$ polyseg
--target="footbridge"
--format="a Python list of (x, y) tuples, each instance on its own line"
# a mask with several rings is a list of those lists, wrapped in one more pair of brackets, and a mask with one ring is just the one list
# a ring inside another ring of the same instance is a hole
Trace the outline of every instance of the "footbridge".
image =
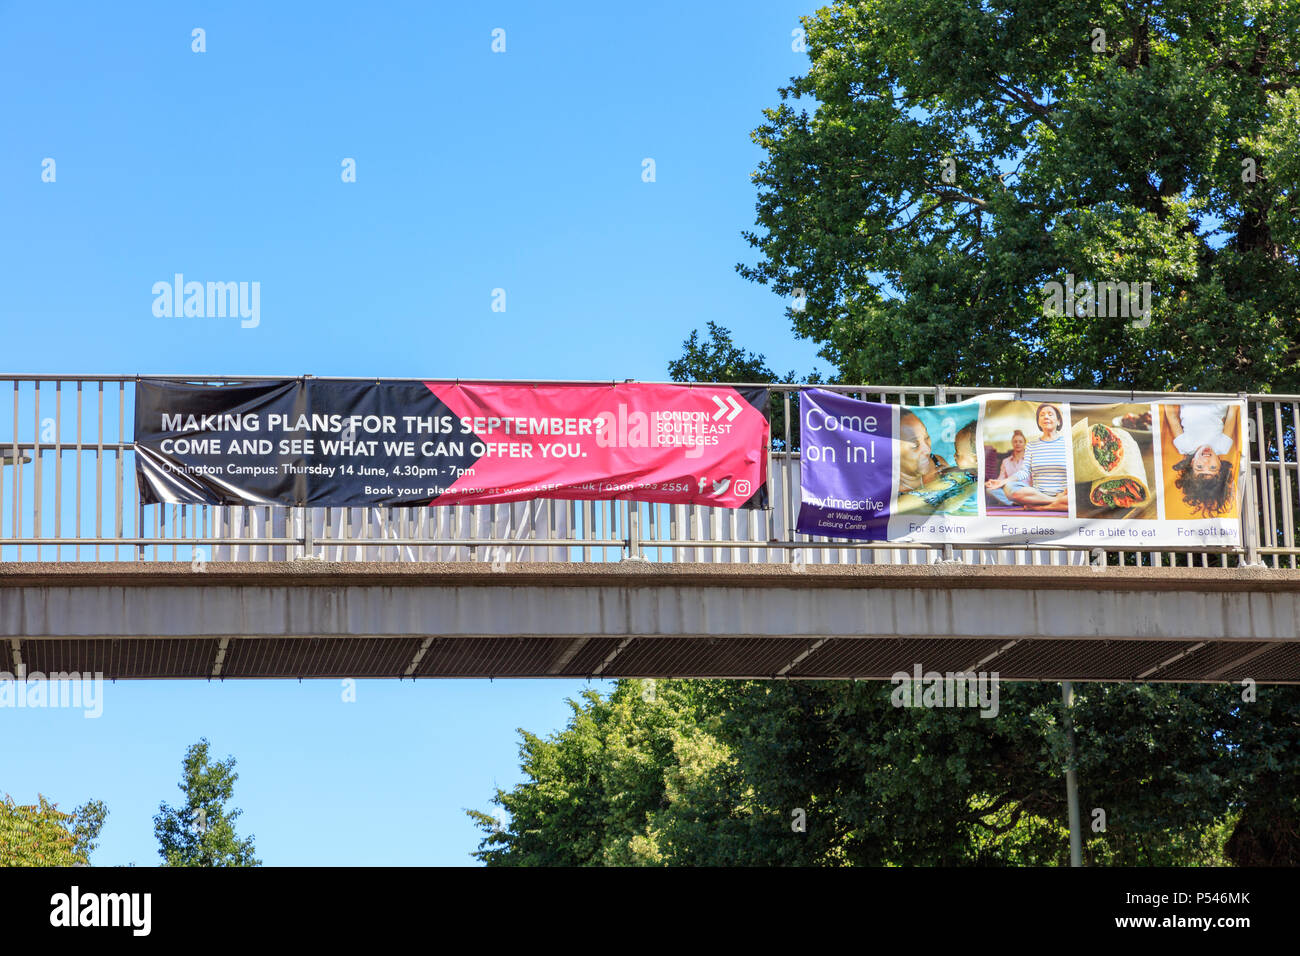
[[(1296, 448), (1300, 396), (1247, 395), (1250, 453), (1241, 471), (1241, 546), (1122, 550), (1044, 545), (964, 548), (822, 538), (797, 533), (800, 455), (792, 423), (797, 389), (771, 385), (774, 438), (768, 459), (769, 507), (745, 510), (621, 501), (558, 501), (414, 508), (334, 508), (145, 504), (136, 483), (132, 421), (135, 376), (11, 376), (14, 415), (0, 424), (0, 672), (100, 673), (111, 679), (658, 677), (794, 679), (886, 679), (900, 671), (988, 671), (1013, 680), (1300, 682), (1300, 575), (1295, 533), (1300, 477)], [(969, 397), (975, 389), (845, 387), (838, 391), (879, 401), (922, 406)], [(1078, 393), (1078, 402), (1178, 401), (1187, 395)]]

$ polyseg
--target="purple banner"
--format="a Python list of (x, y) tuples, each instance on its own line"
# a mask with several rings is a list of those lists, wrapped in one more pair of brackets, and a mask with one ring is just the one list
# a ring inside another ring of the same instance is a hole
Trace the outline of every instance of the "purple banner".
[(800, 532), (838, 537), (874, 539), (886, 538), (890, 511), (893, 469), (895, 406), (860, 401), (815, 388), (801, 392), (801, 504), (797, 527)]

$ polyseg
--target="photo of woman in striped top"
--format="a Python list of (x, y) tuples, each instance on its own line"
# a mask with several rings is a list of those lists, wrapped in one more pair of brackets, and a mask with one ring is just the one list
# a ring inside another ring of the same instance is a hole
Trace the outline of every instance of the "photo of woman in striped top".
[(1072, 449), (1064, 434), (1063, 413), (1055, 404), (1043, 403), (1038, 406), (1034, 417), (1042, 436), (1029, 444), (1019, 470), (1008, 478), (986, 480), (986, 488), (993, 490), (1005, 487), (1005, 495), (1018, 505), (1037, 511), (1067, 512), (1068, 508), (1068, 457)]

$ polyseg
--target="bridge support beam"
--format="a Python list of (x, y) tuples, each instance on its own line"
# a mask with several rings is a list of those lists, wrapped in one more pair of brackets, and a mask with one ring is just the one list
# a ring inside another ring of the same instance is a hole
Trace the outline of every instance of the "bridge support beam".
[(504, 573), (472, 564), (209, 564), (200, 575), (188, 563), (0, 564), (0, 631), (31, 671), (100, 671), (111, 677), (617, 677), (888, 678), (897, 671), (986, 669), (1012, 680), (1099, 680), (1300, 682), (1300, 571), (1253, 569), (939, 565), (917, 566), (814, 566), (633, 563), (514, 565)]

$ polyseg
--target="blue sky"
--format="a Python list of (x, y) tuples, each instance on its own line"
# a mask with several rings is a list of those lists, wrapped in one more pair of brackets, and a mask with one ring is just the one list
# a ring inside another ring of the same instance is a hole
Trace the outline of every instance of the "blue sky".
[[(735, 263), (754, 259), (740, 232), (752, 227), (758, 152), (748, 135), (807, 58), (792, 49), (791, 32), (813, 5), (782, 2), (629, 5), (244, 3), (22, 4), (0, 1), (0, 322), (4, 373), (255, 374), (661, 380), (689, 331), (716, 320), (780, 369), (812, 370), (815, 347), (792, 339), (781, 299), (735, 274)], [(267, 864), (466, 864), (479, 836), (463, 809), (486, 809), (494, 788), (518, 781), (517, 726), (544, 733), (562, 727), (581, 681), (359, 681), (356, 703), (343, 703), (338, 681), (241, 683), (127, 682), (106, 686), (103, 717), (87, 721), (79, 711), (0, 711), (0, 790), (29, 803), (40, 791), (66, 809), (97, 796), (110, 807), (97, 864), (156, 863), (151, 817), (161, 801), (175, 802), (185, 747), (206, 735), (216, 757), (236, 756), (241, 826)], [(260, 282), (260, 325), (242, 329), (237, 319), (156, 318), (151, 287), (180, 271), (188, 280)], [(506, 52), (492, 53), (492, 29), (505, 29)], [(356, 183), (340, 179), (346, 158), (356, 160)], [(206, 53), (192, 52), (194, 28), (205, 30)], [(493, 289), (505, 289), (505, 312), (492, 312)], [(643, 159), (655, 160), (655, 182), (642, 181)], [(41, 181), (45, 159), (54, 159), (55, 182)]]

